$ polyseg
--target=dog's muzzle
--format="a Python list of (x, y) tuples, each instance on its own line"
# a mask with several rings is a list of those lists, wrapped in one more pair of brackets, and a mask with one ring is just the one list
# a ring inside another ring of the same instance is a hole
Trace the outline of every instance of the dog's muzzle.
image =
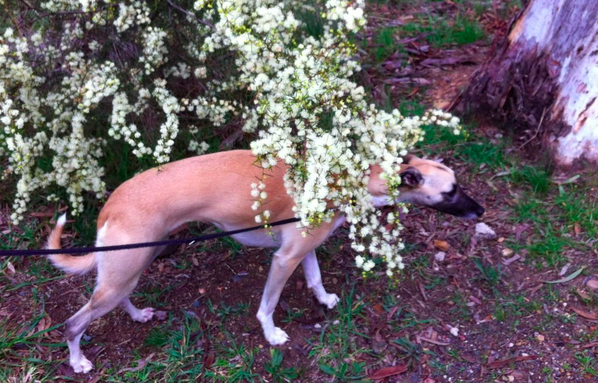
[(460, 189), (459, 189), (456, 196), (450, 201), (443, 201), (432, 206), (431, 207), (439, 211), (459, 217), (463, 218), (472, 219), (479, 218), (484, 214), (485, 210), (482, 206), (466, 194)]

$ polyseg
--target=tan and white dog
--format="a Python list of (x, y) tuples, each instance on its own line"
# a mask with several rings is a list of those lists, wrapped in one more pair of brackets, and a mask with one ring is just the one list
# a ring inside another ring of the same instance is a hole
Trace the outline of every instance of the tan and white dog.
[[(261, 178), (266, 185), (271, 222), (293, 217), (293, 202), (286, 192), (283, 181), (286, 168), (282, 163), (262, 178), (262, 168), (254, 166), (255, 158), (250, 151), (228, 151), (181, 160), (144, 172), (125, 182), (114, 191), (101, 211), (97, 224), (98, 232), (95, 246), (107, 246), (160, 240), (166, 238), (172, 230), (189, 221), (209, 222), (226, 231), (255, 226), (255, 211), (250, 208), (255, 201), (251, 196), (251, 183)], [(55, 255), (49, 256), (53, 264), (68, 273), (83, 274), (97, 267), (97, 284), (89, 302), (66, 322), (66, 336), (70, 354), (70, 364), (76, 373), (87, 373), (94, 366), (80, 351), (80, 340), (89, 323), (120, 305), (135, 321), (146, 322), (153, 318), (154, 308), (137, 309), (129, 300), (129, 296), (137, 284), (142, 273), (163, 249), (141, 248), (132, 250), (90, 253), (84, 256)], [(274, 235), (263, 230), (234, 235), (234, 239), (247, 246), (279, 248), (274, 255), (257, 315), (268, 343), (279, 346), (288, 340), (288, 335), (274, 324), (273, 314), (286, 281), (301, 262), (303, 266), (308, 287), (312, 289), (319, 302), (332, 309), (338, 302), (338, 295), (327, 293), (323, 286), (315, 251), (345, 220), (338, 212), (331, 222), (323, 224), (304, 237), (294, 223), (273, 228)], [(482, 215), (485, 209), (460, 190), (452, 170), (442, 164), (409, 156), (401, 167), (402, 184), (399, 200), (429, 207), (461, 217), (474, 218)], [(372, 166), (368, 189), (378, 207), (392, 203), (378, 166)], [(66, 217), (62, 216), (49, 237), (48, 248), (58, 250)]]

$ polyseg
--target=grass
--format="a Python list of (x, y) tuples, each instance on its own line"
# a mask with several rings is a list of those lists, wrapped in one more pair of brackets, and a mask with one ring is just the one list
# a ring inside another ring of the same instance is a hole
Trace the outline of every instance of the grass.
[(447, 303), (449, 303), (450, 307), (449, 311), (452, 317), (461, 320), (468, 320), (471, 316), (471, 310), (468, 304), (468, 300), (466, 296), (460, 291), (455, 291), (452, 295)]
[[(0, 366), (0, 380), (4, 382), (20, 382), (49, 381), (53, 379), (52, 372), (52, 362), (47, 362), (43, 348), (51, 348), (64, 347), (65, 343), (48, 343), (45, 339), (48, 333), (61, 325), (56, 325), (46, 328), (41, 322), (45, 320), (46, 315), (43, 312), (43, 304), (42, 307), (34, 307), (41, 312), (35, 315), (27, 322), (16, 325), (7, 321), (0, 321)], [(27, 365), (23, 367), (24, 362)], [(32, 301), (36, 301), (35, 297)]]
[(460, 45), (469, 44), (483, 39), (485, 35), (481, 26), (477, 21), (469, 17), (458, 14), (455, 20), (447, 20), (441, 17), (433, 16), (421, 16), (418, 20), (406, 24), (400, 28), (404, 35), (414, 37), (420, 35), (424, 35), (427, 42), (436, 48), (441, 48), (453, 45)]
[(535, 168), (527, 167), (520, 174), (528, 175), (527, 179), (520, 175), (513, 178), (515, 182), (524, 180), (531, 190), (519, 199), (513, 209), (514, 213), (513, 220), (523, 224), (527, 223), (531, 225), (534, 231), (529, 241), (523, 245), (513, 243), (514, 247), (522, 248), (528, 250), (531, 258), (545, 266), (554, 267), (561, 266), (568, 261), (566, 253), (571, 250), (586, 251), (591, 248), (591, 242), (598, 232), (595, 221), (598, 216), (598, 202), (594, 199), (583, 196), (579, 187), (575, 185), (560, 185), (558, 194), (546, 197), (552, 183), (546, 172)]
[(578, 225), (580, 232), (586, 233), (586, 237), (595, 238), (598, 234), (598, 228), (595, 223), (598, 219), (598, 201), (590, 196), (585, 195), (583, 189), (574, 185), (569, 186), (561, 186), (559, 189), (559, 194), (555, 199), (555, 204), (559, 209), (562, 215), (564, 222), (575, 230), (576, 225)]
[[(153, 381), (158, 377), (165, 382), (192, 382), (200, 380), (218, 382), (239, 382), (260, 381), (259, 377), (254, 371), (255, 358), (259, 351), (255, 349), (248, 349), (227, 332), (223, 332), (225, 338), (218, 340), (214, 338), (214, 334), (203, 321), (196, 316), (185, 313), (183, 325), (176, 325), (172, 317), (164, 324), (152, 330), (143, 343), (153, 351), (146, 360), (140, 358), (133, 362), (134, 367), (111, 371), (108, 376), (121, 376), (116, 381)], [(287, 369), (282, 367), (282, 356), (272, 357), (269, 367), (279, 377), (293, 377), (294, 368)], [(205, 348), (211, 346), (215, 348)]]
[[(388, 26), (379, 28), (371, 42), (364, 39), (361, 44), (363, 49), (367, 51), (374, 60), (374, 64), (380, 64), (392, 57), (397, 68), (408, 65), (408, 57), (404, 46), (400, 41), (405, 38), (423, 36), (427, 42), (435, 48), (439, 48), (469, 44), (485, 38), (482, 26), (474, 19), (463, 16), (459, 13), (455, 19), (447, 19), (435, 16), (420, 16), (414, 21), (409, 22), (401, 26)], [(321, 23), (318, 18), (306, 12), (303, 16), (306, 30), (314, 36), (319, 36), (322, 32), (319, 27)]]
[(489, 140), (470, 133), (475, 131), (475, 126), (466, 126), (464, 130), (461, 134), (457, 135), (447, 129), (443, 129), (438, 127), (426, 127), (424, 140), (418, 148), (428, 155), (436, 155), (440, 152), (451, 153), (455, 159), (471, 164), (474, 167), (472, 171), (474, 175), (478, 173), (483, 174), (495, 171), (501, 171), (508, 167), (512, 166), (512, 161), (508, 159), (505, 153), (510, 141), (508, 138)]
[(385, 62), (393, 53), (404, 52), (404, 45), (396, 42), (396, 37), (399, 31), (398, 28), (392, 27), (386, 27), (378, 31), (374, 40), (375, 42), (374, 56), (377, 63)]
[(276, 349), (270, 349), (271, 360), (265, 363), (265, 370), (270, 374), (273, 381), (280, 382), (289, 382), (298, 377), (299, 373), (295, 367), (285, 368), (282, 366), (283, 358), (283, 353)]
[(365, 378), (364, 363), (358, 361), (360, 354), (369, 354), (371, 351), (360, 346), (357, 341), (358, 338), (367, 338), (367, 336), (359, 331), (356, 325), (357, 319), (362, 315), (365, 305), (362, 300), (356, 299), (355, 292), (355, 286), (353, 286), (349, 292), (341, 297), (341, 301), (337, 304), (338, 310), (338, 322), (331, 324), (322, 332), (318, 343), (312, 343), (312, 348), (308, 356), (318, 361), (318, 365), (321, 371), (325, 374), (333, 377), (335, 381), (343, 382), (358, 379)]
[[(509, 323), (516, 328), (520, 323), (520, 319), (527, 317), (536, 313), (542, 309), (542, 303), (534, 300), (530, 300), (523, 294), (507, 292), (506, 294), (497, 293), (496, 296), (497, 301), (494, 309), (492, 313), (494, 319), (499, 322), (504, 323)], [(548, 327), (544, 326), (539, 330), (544, 331)]]
[(37, 243), (37, 234), (38, 228), (30, 223), (25, 223), (19, 227), (9, 231), (8, 233), (3, 233), (0, 237), (0, 249), (5, 249), (26, 248), (33, 244)]
[(317, 2), (313, 1), (308, 1), (301, 11), (297, 12), (296, 15), (302, 23), (303, 30), (307, 32), (309, 36), (316, 38), (320, 38), (324, 33), (324, 25), (322, 13), (326, 11), (319, 9)]
[(417, 344), (411, 341), (410, 341), (408, 337), (402, 337), (392, 341), (401, 350), (402, 358), (404, 358), (408, 366), (413, 367), (419, 365), (421, 361), (424, 351), (420, 344)]
[(496, 266), (490, 264), (486, 264), (483, 260), (477, 258), (473, 261), (480, 272), (482, 280), (484, 280), (493, 288), (497, 287), (500, 281), (503, 274), (500, 263)]
[(534, 194), (542, 196), (548, 192), (550, 187), (550, 174), (547, 170), (538, 168), (539, 167), (526, 165), (518, 169), (511, 170), (510, 178), (512, 182), (516, 184), (529, 186)]
[(147, 381), (158, 375), (163, 382), (195, 381), (204, 375), (205, 369), (203, 362), (204, 351), (199, 341), (205, 336), (204, 325), (195, 317), (185, 314), (183, 326), (174, 326), (173, 318), (161, 326), (153, 329), (145, 340), (145, 345), (154, 351), (150, 356), (156, 355), (145, 360), (140, 357), (132, 363), (132, 367), (124, 368), (120, 366), (114, 368), (106, 375), (120, 378), (110, 381)]
[[(141, 347), (104, 368), (100, 381), (228, 382), (365, 381), (368, 375), (395, 362), (410, 364), (412, 373), (424, 371), (437, 382), (445, 375), (458, 374), (454, 381), (469, 382), (466, 371), (487, 363), (487, 354), (479, 355), (479, 363), (468, 362), (469, 345), (475, 344), (477, 331), (497, 331), (497, 337), (518, 335), (552, 331), (576, 333), (580, 342), (593, 342), (596, 331), (583, 331), (584, 320), (562, 308), (568, 297), (575, 296), (577, 290), (567, 286), (544, 285), (532, 296), (527, 285), (513, 286), (514, 273), (547, 273), (551, 275), (566, 263), (581, 262), (577, 256), (592, 253), (596, 247), (598, 204), (584, 178), (557, 184), (548, 166), (526, 164), (508, 149), (512, 146), (509, 139), (490, 139), (470, 133), (456, 136), (444, 129), (428, 129), (420, 153), (447, 158), (467, 165), (464, 182), (495, 183), (504, 189), (486, 191), (487, 205), (494, 214), (491, 226), (505, 213), (506, 240), (500, 244), (477, 243), (483, 249), (467, 255), (469, 232), (458, 233), (451, 238), (462, 247), (451, 249), (450, 256), (464, 256), (437, 265), (432, 256), (435, 250), (420, 248), (434, 230), (454, 231), (451, 219), (425, 215), (412, 234), (415, 239), (404, 255), (409, 266), (398, 282), (391, 283), (376, 275), (362, 281), (341, 266), (349, 261), (340, 236), (332, 239), (317, 253), (341, 260), (339, 270), (322, 266), (323, 272), (347, 276), (332, 288), (342, 297), (338, 307), (319, 316), (320, 332), (304, 330), (294, 342), (306, 344), (300, 361), (287, 347), (273, 348), (259, 346), (244, 335), (257, 331), (254, 316), (258, 301), (216, 301), (203, 296), (190, 298), (187, 307), (169, 308), (169, 297), (178, 293), (194, 265), (182, 256), (165, 261), (176, 276), (166, 283), (154, 275), (143, 279), (132, 300), (170, 311), (167, 321), (154, 323), (148, 333), (139, 332)], [(63, 302), (50, 287), (68, 282), (43, 259), (0, 259), (0, 300), (9, 296), (27, 303), (21, 318), (0, 319), (0, 381), (9, 383), (79, 379), (62, 376), (59, 368), (66, 354), (58, 323), (42, 326), (47, 316), (45, 302)], [(451, 21), (439, 16), (421, 17), (401, 28), (385, 27), (376, 32), (369, 50), (374, 65), (403, 50), (399, 37), (420, 34), (433, 47), (451, 47), (481, 38), (478, 23), (461, 15)], [(153, 163), (141, 163), (126, 155), (128, 148), (122, 146), (105, 157), (110, 189)], [(39, 226), (26, 224), (0, 236), (0, 248), (40, 247), (43, 241)], [(593, 380), (596, 375), (596, 364), (591, 351), (578, 349), (573, 343), (562, 350), (571, 354), (562, 368)], [(91, 244), (95, 238), (95, 221), (100, 202), (83, 213), (68, 231), (77, 235), (72, 239), (75, 244)], [(195, 248), (195, 253), (227, 254), (233, 260), (247, 254), (235, 241), (221, 240)], [(282, 327), (302, 328), (296, 324), (311, 314), (308, 305), (282, 313), (277, 319)], [(426, 107), (416, 100), (400, 101), (387, 97), (385, 108), (397, 107), (405, 114), (421, 114)], [(503, 267), (499, 249), (507, 247), (524, 256), (526, 261)], [(321, 34), (317, 15), (307, 12), (301, 19), (311, 35)], [(419, 341), (417, 337), (431, 330), (440, 334), (438, 339), (451, 345), (439, 347)], [(442, 327), (446, 321), (459, 326), (466, 341), (449, 336)], [(594, 296), (577, 302), (589, 311), (598, 309), (598, 299)], [(491, 288), (493, 294), (480, 297), (482, 305), (471, 306), (471, 296)], [(88, 296), (94, 286), (90, 278), (77, 290)], [(494, 371), (485, 373), (483, 382), (500, 379), (504, 374)], [(529, 225), (517, 241), (510, 228)], [(403, 0), (379, 1), (404, 8), (409, 3)], [(207, 136), (213, 151), (219, 147), (220, 138)], [(499, 205), (493, 198), (505, 192), (507, 204)], [(548, 379), (560, 381), (547, 370), (542, 374)], [(420, 289), (429, 295), (428, 302), (419, 297)], [(473, 316), (478, 315), (482, 323), (473, 325)], [(474, 13), (483, 14), (484, 8), (479, 4)], [(460, 8), (469, 1), (454, 1)], [(119, 344), (99, 344), (109, 349)], [(481, 256), (492, 256), (492, 265)], [(269, 262), (261, 260), (260, 265), (267, 269)], [(476, 369), (475, 381), (482, 381)]]
[(575, 354), (575, 358), (583, 370), (584, 375), (588, 375), (594, 377), (598, 377), (598, 373), (596, 367), (596, 360), (594, 355), (587, 350)]
[(260, 376), (253, 371), (255, 361), (255, 357), (258, 351), (257, 349), (248, 349), (242, 345), (237, 343), (232, 336), (229, 338), (228, 351), (223, 357), (216, 360), (213, 370), (206, 374), (206, 378), (214, 381), (231, 382), (246, 382), (260, 380)]
[(233, 316), (247, 316), (249, 311), (249, 303), (238, 302), (237, 304), (229, 306), (224, 303), (220, 303), (219, 305), (213, 305), (211, 301), (208, 301), (208, 307), (211, 312), (215, 314), (220, 320), (224, 321)]
[(457, 151), (459, 158), (474, 164), (481, 173), (485, 173), (484, 168), (492, 170), (502, 169), (506, 165), (506, 160), (504, 157), (504, 153), (505, 147), (503, 143), (481, 142), (471, 142), (470, 144), (461, 146)]

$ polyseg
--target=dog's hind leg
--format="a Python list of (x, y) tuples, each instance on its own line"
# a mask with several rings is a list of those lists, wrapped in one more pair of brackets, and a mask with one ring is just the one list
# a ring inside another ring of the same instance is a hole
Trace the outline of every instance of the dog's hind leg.
[(315, 250), (311, 250), (302, 261), (302, 264), (308, 288), (311, 288), (319, 302), (331, 309), (336, 306), (339, 300), (338, 296), (335, 294), (330, 294), (326, 292), (322, 282), (321, 274), (316, 255)]
[[(156, 310), (152, 307), (148, 307), (141, 309), (136, 308), (129, 299), (128, 295), (120, 304), (123, 309), (127, 312), (134, 321), (144, 323), (152, 319)], [(179, 246), (180, 245), (165, 245), (154, 248), (152, 259), (162, 256), (167, 256), (177, 251)], [(166, 240), (167, 238), (166, 236), (161, 240)]]
[(65, 333), (70, 354), (70, 364), (76, 373), (88, 373), (93, 367), (92, 363), (82, 354), (80, 347), (80, 340), (83, 334), (91, 322), (112, 310), (127, 296), (128, 296), (135, 286), (133, 283), (132, 285), (123, 287), (124, 286), (108, 286), (98, 285), (95, 290), (89, 302), (85, 305), (74, 315), (66, 321), (66, 331)]
[[(70, 364), (76, 373), (88, 373), (93, 367), (92, 363), (82, 353), (80, 347), (80, 339), (91, 322), (109, 312), (120, 304), (128, 301), (128, 296), (136, 286), (140, 276), (145, 267), (148, 258), (151, 259), (151, 253), (143, 249), (134, 251), (118, 252), (111, 253), (110, 257), (103, 256), (98, 265), (98, 275), (96, 287), (88, 303), (81, 308), (78, 312), (66, 321), (66, 329), (65, 333), (70, 354)], [(148, 314), (131, 306), (125, 308), (132, 316), (140, 312), (147, 316)], [(130, 307), (134, 309), (129, 311)]]

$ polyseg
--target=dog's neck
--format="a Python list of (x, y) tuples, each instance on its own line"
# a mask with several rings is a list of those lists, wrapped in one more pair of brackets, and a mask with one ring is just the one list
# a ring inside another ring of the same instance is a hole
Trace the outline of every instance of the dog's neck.
[[(388, 187), (385, 180), (381, 178), (382, 168), (378, 165), (372, 165), (370, 168), (370, 179), (368, 185), (368, 190), (372, 198), (373, 203), (375, 207), (380, 207), (392, 205), (398, 202), (404, 202), (408, 203), (411, 202), (407, 196), (400, 192), (408, 188), (404, 186), (399, 186), (399, 196), (395, 199), (390, 196), (389, 193)], [(401, 163), (399, 173), (405, 170), (408, 166)]]

